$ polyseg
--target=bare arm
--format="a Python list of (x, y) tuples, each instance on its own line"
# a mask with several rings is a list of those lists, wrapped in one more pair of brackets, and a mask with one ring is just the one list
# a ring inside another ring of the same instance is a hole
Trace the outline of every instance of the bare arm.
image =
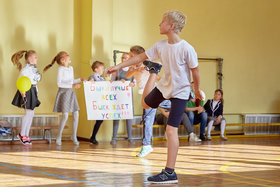
[(133, 65), (135, 65), (141, 62), (142, 62), (148, 58), (145, 53), (146, 52), (142, 53), (129, 59), (126, 61), (115, 66), (113, 66), (109, 68), (108, 68), (106, 73), (109, 74), (110, 74), (117, 71), (118, 70), (122, 68), (127, 67)]
[(126, 78), (130, 78), (135, 74), (137, 70), (132, 67), (130, 67), (126, 74)]
[(113, 74), (112, 72), (111, 81), (111, 82), (116, 81), (117, 73), (118, 72), (114, 72)]
[(200, 91), (200, 76), (198, 67), (191, 69), (193, 78), (194, 84), (195, 97), (198, 99), (202, 100), (202, 97)]

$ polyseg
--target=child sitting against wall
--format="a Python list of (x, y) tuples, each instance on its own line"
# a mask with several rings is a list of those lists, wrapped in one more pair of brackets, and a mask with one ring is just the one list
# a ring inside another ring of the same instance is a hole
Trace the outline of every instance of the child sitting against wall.
[[(156, 122), (159, 124), (164, 124), (166, 129), (167, 122), (169, 115), (171, 107), (171, 101), (169, 100), (163, 100), (159, 105), (159, 107), (158, 107), (161, 113), (156, 116)], [(181, 124), (183, 124), (185, 128), (186, 129), (188, 134), (188, 138), (190, 142), (201, 142), (201, 139), (197, 138), (193, 131), (193, 127), (186, 113), (183, 113), (181, 121)]]
[(215, 89), (214, 99), (208, 100), (204, 106), (204, 108), (206, 111), (208, 115), (207, 140), (211, 140), (211, 130), (213, 125), (216, 126), (220, 126), (220, 139), (226, 141), (227, 139), (224, 135), (226, 123), (225, 119), (223, 116), (223, 101), (224, 103), (223, 96), (223, 92), (221, 89), (217, 89), (216, 91)]

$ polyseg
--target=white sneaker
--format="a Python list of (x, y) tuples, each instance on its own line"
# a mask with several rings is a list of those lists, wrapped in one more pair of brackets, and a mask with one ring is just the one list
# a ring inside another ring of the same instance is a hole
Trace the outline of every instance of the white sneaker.
[(146, 145), (148, 146), (143, 146), (140, 152), (135, 156), (140, 157), (142, 157), (140, 158), (144, 157), (153, 151), (153, 149), (151, 145)]
[(189, 142), (201, 142), (201, 139), (197, 138), (197, 136), (192, 132), (193, 133), (189, 134)]
[(227, 141), (227, 137), (223, 136), (220, 136), (220, 139), (224, 141)]
[(78, 142), (77, 137), (73, 138), (75, 137), (71, 137), (72, 140), (75, 145), (79, 145), (79, 140)]
[(61, 138), (56, 138), (56, 144), (60, 146), (62, 145)]
[(211, 136), (207, 136), (207, 140), (211, 141), (212, 140)]

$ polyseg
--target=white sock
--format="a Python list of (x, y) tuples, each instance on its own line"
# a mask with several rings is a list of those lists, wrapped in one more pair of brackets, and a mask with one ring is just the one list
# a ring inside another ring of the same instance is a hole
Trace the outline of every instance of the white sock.
[(27, 137), (28, 135), (29, 137), (30, 127), (31, 127), (34, 115), (34, 110), (32, 110), (26, 109), (28, 110), (28, 114), (30, 118), (29, 119), (27, 125), (25, 133)]
[(61, 119), (58, 133), (57, 139), (61, 139), (63, 130), (65, 125), (68, 118), (68, 113), (62, 113), (62, 119)]
[(73, 140), (76, 141), (77, 141), (77, 132), (79, 117), (79, 113), (80, 112), (76, 111), (74, 112), (73, 113)]
[(220, 130), (221, 128), (220, 136), (223, 137), (224, 137), (225, 128), (226, 124), (226, 122), (227, 121), (223, 120), (221, 122)]
[[(22, 125), (21, 132), (21, 136), (27, 136), (29, 133), (30, 128), (34, 114), (34, 110), (26, 109), (25, 110), (25, 114), (22, 119)], [(30, 122), (31, 120), (31, 124)]]
[(211, 132), (214, 121), (215, 120), (212, 120), (208, 122), (207, 131), (207, 137), (211, 137)]

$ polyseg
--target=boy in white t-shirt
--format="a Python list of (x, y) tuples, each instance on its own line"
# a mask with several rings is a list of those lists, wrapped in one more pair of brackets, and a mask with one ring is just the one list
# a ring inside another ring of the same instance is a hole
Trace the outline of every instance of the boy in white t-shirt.
[[(158, 106), (163, 100), (168, 99), (171, 101), (171, 108), (167, 124), (166, 132), (168, 144), (167, 159), (166, 167), (164, 168), (160, 174), (154, 176), (148, 177), (148, 181), (155, 183), (178, 183), (177, 175), (174, 170), (179, 146), (178, 133), (178, 127), (187, 102), (190, 96), (190, 71), (192, 72), (193, 82), (194, 80), (195, 97), (201, 100), (201, 95), (199, 90), (200, 80), (197, 55), (193, 47), (187, 42), (178, 36), (185, 24), (185, 16), (180, 12), (175, 10), (167, 12), (163, 15), (162, 21), (159, 25), (160, 29), (160, 34), (166, 35), (167, 39), (159, 41), (144, 53), (134, 57), (123, 63), (108, 69), (106, 73), (112, 73), (123, 67), (133, 65), (143, 61), (150, 73), (150, 76), (143, 93), (142, 102), (143, 108), (157, 108)], [(150, 62), (157, 59), (160, 59), (164, 70), (164, 74), (155, 88), (154, 85), (157, 74), (161, 70), (161, 65), (156, 63)], [(152, 60), (150, 61), (145, 61), (147, 59)]]

